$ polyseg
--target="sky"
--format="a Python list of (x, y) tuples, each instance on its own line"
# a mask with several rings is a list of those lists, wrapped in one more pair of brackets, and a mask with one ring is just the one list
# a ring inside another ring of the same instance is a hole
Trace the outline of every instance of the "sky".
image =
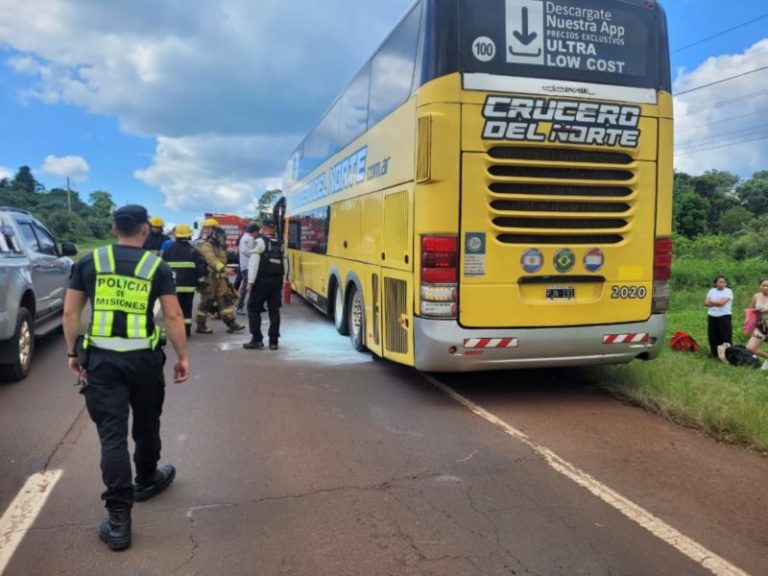
[[(20, 165), (28, 165), (45, 188), (66, 187), (67, 181), (86, 200), (95, 189), (109, 191), (118, 205), (137, 202), (170, 222), (190, 222), (207, 210), (255, 214), (256, 201), (266, 189), (281, 187), (281, 176), (289, 154), (412, 4), (412, 0), (198, 0), (24, 0), (0, 0), (0, 177), (13, 175)], [(696, 175), (710, 169), (728, 170), (744, 178), (768, 167), (768, 70), (754, 71), (768, 65), (768, 4), (763, 0), (667, 0), (664, 4), (669, 24), (674, 93), (687, 92), (676, 97), (676, 169)], [(705, 88), (700, 87), (739, 74), (744, 76)]]

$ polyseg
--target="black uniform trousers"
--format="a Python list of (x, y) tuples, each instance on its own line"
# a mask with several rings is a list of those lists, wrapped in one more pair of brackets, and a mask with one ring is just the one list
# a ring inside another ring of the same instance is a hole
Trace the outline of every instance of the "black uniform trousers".
[(263, 335), (261, 329), (261, 313), (266, 303), (270, 323), (268, 333), (269, 343), (277, 343), (280, 335), (280, 310), (282, 290), (282, 276), (275, 276), (258, 279), (252, 288), (248, 303), (248, 312), (249, 328), (254, 340), (263, 342)]
[(147, 483), (154, 478), (161, 452), (160, 421), (165, 394), (163, 370), (165, 355), (162, 349), (127, 352), (116, 352), (90, 348), (87, 363), (87, 385), (83, 390), (89, 415), (96, 425), (101, 445), (101, 466), (103, 483), (107, 489), (101, 495), (108, 509), (131, 508), (134, 498), (134, 488), (128, 443), (129, 411), (133, 412), (132, 436), (135, 444), (134, 461), (136, 468), (136, 483)]
[(724, 343), (732, 343), (732, 315), (727, 315), (716, 317), (708, 315), (708, 337), (711, 355), (716, 359), (718, 356), (717, 347)]
[(177, 292), (177, 297), (184, 316), (186, 332), (189, 337), (190, 333), (193, 315), (193, 307), (195, 292), (183, 293)]

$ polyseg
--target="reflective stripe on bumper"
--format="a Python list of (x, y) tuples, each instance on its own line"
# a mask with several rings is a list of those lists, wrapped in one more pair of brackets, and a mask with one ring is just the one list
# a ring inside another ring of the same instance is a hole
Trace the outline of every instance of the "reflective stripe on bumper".
[[(666, 332), (666, 317), (658, 313), (644, 322), (599, 326), (507, 329), (475, 329), (463, 328), (455, 321), (430, 320), (422, 318), (414, 318), (414, 365), (418, 370), (441, 372), (454, 372), (566, 366), (579, 366), (627, 363), (639, 357), (651, 359), (660, 355)], [(606, 345), (604, 338), (611, 334), (634, 336), (626, 341)]]

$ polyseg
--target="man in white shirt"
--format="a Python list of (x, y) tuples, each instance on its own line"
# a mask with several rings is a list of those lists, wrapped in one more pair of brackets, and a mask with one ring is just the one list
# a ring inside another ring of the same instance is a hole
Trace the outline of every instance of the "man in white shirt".
[(251, 256), (260, 231), (259, 225), (253, 223), (246, 226), (245, 231), (240, 240), (238, 245), (239, 263), (239, 270), (236, 285), (239, 295), (236, 311), (236, 315), (245, 315), (246, 294), (249, 262)]
[(280, 333), (280, 315), (281, 293), (284, 276), (284, 255), (282, 243), (276, 236), (276, 224), (274, 220), (264, 220), (262, 224), (263, 234), (256, 239), (254, 248), (248, 266), (248, 312), (249, 326), (252, 338), (244, 344), (243, 348), (251, 350), (259, 350), (264, 348), (263, 335), (261, 328), (261, 313), (266, 303), (270, 323), (268, 333), (270, 350), (277, 350)]
[(717, 347), (724, 343), (732, 343), (732, 305), (734, 296), (732, 290), (727, 287), (727, 279), (723, 276), (719, 276), (715, 279), (714, 287), (709, 290), (705, 299), (705, 304), (708, 308), (708, 337), (711, 353), (714, 358), (718, 358)]

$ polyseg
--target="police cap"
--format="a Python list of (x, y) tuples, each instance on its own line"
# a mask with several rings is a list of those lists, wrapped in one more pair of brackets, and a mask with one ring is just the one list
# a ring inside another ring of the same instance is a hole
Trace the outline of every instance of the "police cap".
[(250, 233), (256, 232), (260, 230), (260, 228), (258, 224), (253, 223), (249, 224), (245, 227), (245, 232)]
[(266, 219), (262, 221), (262, 226), (264, 227), (268, 227), (275, 228), (276, 224), (275, 220), (271, 219)]
[(143, 224), (148, 222), (149, 218), (146, 208), (140, 205), (127, 205), (117, 209), (114, 213), (113, 217), (116, 224), (128, 225), (133, 224)]

